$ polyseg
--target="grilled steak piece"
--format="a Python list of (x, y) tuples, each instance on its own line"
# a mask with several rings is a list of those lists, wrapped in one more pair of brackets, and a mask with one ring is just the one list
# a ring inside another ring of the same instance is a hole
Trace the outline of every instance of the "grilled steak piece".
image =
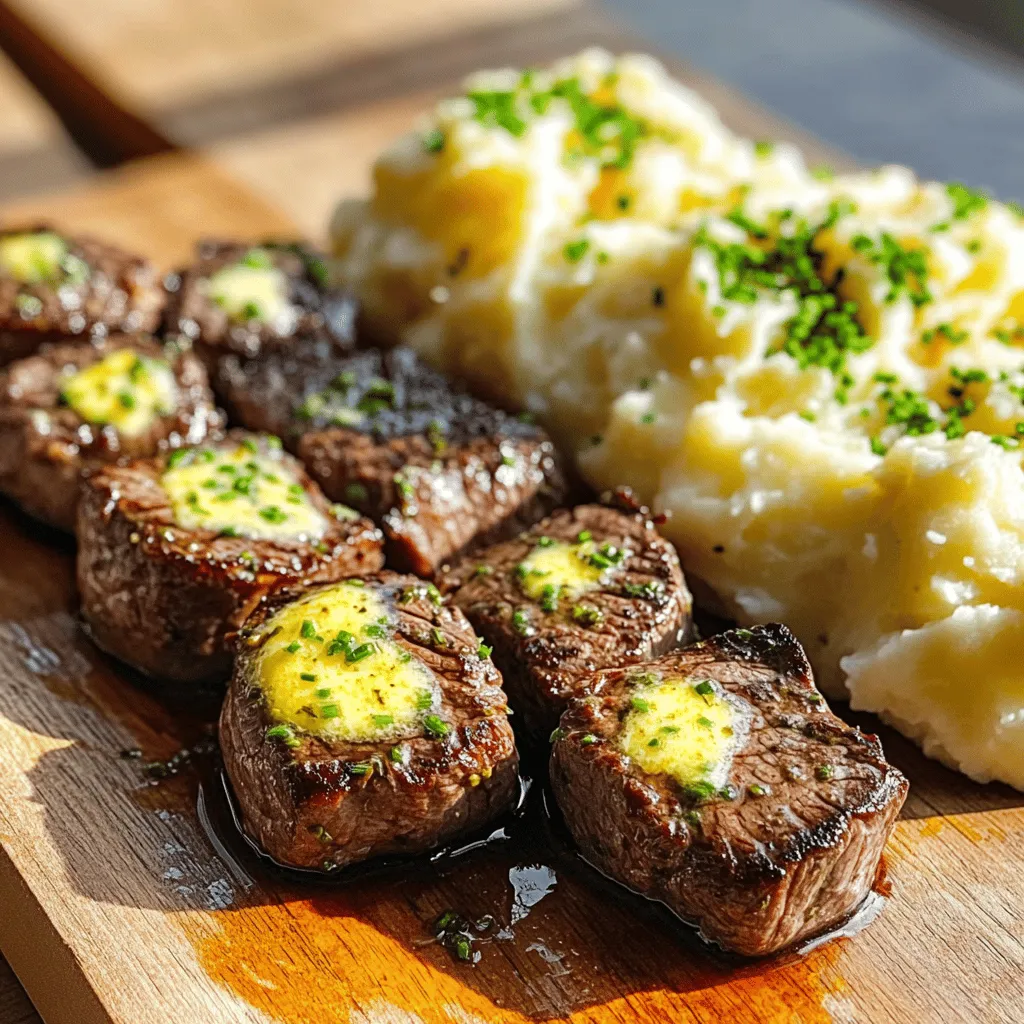
[(149, 261), (93, 239), (63, 235), (45, 224), (0, 231), (0, 365), (32, 354), (43, 344), (85, 335), (100, 338), (115, 332), (152, 332), (158, 325), (165, 298), (154, 267)]
[(850, 727), (832, 714), (814, 685), (804, 651), (785, 626), (771, 625), (728, 632), (642, 665), (605, 671), (593, 679), (593, 695), (570, 703), (556, 733), (551, 762), (551, 784), (570, 831), (587, 859), (605, 873), (643, 895), (660, 900), (722, 947), (747, 955), (767, 955), (835, 927), (857, 909), (875, 880), (881, 854), (907, 793), (907, 780), (885, 761), (878, 739)]
[(422, 364), (410, 350), (399, 349), (386, 353), (364, 351), (341, 366), (332, 387), (307, 395), (297, 412), (306, 427), (298, 443), (298, 455), (329, 496), (349, 504), (379, 521), (385, 534), (389, 561), (395, 566), (427, 577), (461, 551), (508, 536), (546, 515), (564, 499), (565, 483), (553, 445), (543, 431), (452, 388), (445, 379)]
[(85, 481), (78, 517), (78, 582), (83, 614), (98, 645), (148, 675), (175, 683), (225, 683), (230, 673), (234, 650), (227, 640), (265, 596), (289, 586), (327, 582), (381, 569), (383, 562), (379, 530), (350, 510), (331, 506), (295, 459), (281, 451), (278, 439), (233, 432), (222, 441), (98, 471)]
[(476, 828), (513, 805), (518, 795), (518, 760), (499, 675), (459, 610), (443, 605), (435, 588), (412, 577), (383, 573), (378, 577), (319, 588), (310, 593), (270, 598), (246, 623), (220, 724), (221, 750), (248, 835), (278, 862), (292, 867), (332, 870), (373, 856), (422, 853)]
[(0, 489), (33, 515), (69, 532), (74, 526), (80, 475), (98, 466), (143, 457), (201, 441), (222, 429), (222, 415), (215, 409), (204, 368), (195, 356), (161, 344), (146, 336), (115, 335), (102, 342), (83, 341), (53, 346), (0, 369)]
[(597, 504), (558, 512), (515, 539), (490, 547), (462, 560), (443, 579), (442, 586), (494, 650), (494, 660), (502, 672), (510, 702), (531, 736), (547, 739), (570, 698), (587, 693), (597, 670), (647, 660), (673, 647), (690, 634), (691, 599), (673, 546), (660, 536), (644, 513), (630, 514)]
[(241, 413), (241, 406), (255, 412), (245, 391), (235, 388), (239, 364), (258, 355), (272, 355), (286, 362), (295, 356), (314, 366), (354, 347), (355, 302), (349, 295), (330, 286), (326, 261), (320, 254), (301, 243), (266, 242), (257, 246), (235, 242), (207, 241), (198, 246), (196, 263), (165, 280), (170, 295), (165, 323), (169, 337), (191, 341), (208, 366), (215, 393), (234, 421), (254, 429), (280, 433), (269, 423)]

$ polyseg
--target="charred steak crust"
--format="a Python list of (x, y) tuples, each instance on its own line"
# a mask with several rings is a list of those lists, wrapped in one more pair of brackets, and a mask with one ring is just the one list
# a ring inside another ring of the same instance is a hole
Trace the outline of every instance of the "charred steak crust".
[[(263, 598), (283, 588), (315, 584), (375, 572), (383, 566), (380, 532), (366, 519), (336, 518), (328, 501), (294, 458), (279, 452), (283, 468), (290, 470), (315, 509), (325, 516), (330, 526), (318, 542), (224, 536), (207, 529), (186, 529), (176, 524), (168, 496), (160, 482), (168, 461), (168, 455), (101, 469), (86, 480), (79, 508), (77, 574), (82, 611), (98, 646), (149, 676), (173, 682), (199, 684), (224, 682), (230, 673), (234, 650), (228, 639)], [(211, 450), (232, 448), (251, 435), (235, 432), (208, 446)], [(268, 443), (259, 439), (265, 455)]]
[(220, 737), (225, 766), (249, 836), (278, 862), (292, 867), (331, 870), (375, 856), (415, 854), (430, 850), (475, 829), (514, 805), (518, 792), (518, 760), (500, 675), (490, 660), (479, 656), (479, 641), (459, 610), (441, 603), (435, 589), (413, 577), (384, 572), (365, 581), (384, 595), (395, 611), (397, 644), (427, 664), (441, 683), (442, 713), (454, 726), (442, 741), (423, 735), (402, 741), (406, 754), (400, 763), (389, 755), (394, 743), (338, 743), (305, 734), (294, 748), (266, 735), (271, 723), (253, 678), (258, 650), (245, 638), (257, 636), (261, 623), (296, 595), (278, 594), (262, 604), (249, 619), (239, 640), (235, 669), (220, 719)]
[(153, 332), (158, 327), (165, 299), (155, 268), (148, 260), (89, 237), (70, 237), (45, 224), (35, 224), (27, 227), (3, 229), (0, 238), (26, 233), (51, 232), (61, 236), (67, 244), (69, 255), (88, 268), (88, 276), (74, 281), (25, 284), (0, 272), (0, 365), (28, 356), (45, 343), (54, 343), (85, 335), (100, 338), (115, 332)]
[[(834, 716), (814, 686), (804, 652), (786, 626), (770, 625), (728, 632), (635, 668), (604, 671), (594, 680), (594, 696), (572, 702), (560, 722), (551, 758), (551, 784), (568, 826), (585, 857), (605, 873), (643, 895), (660, 900), (722, 947), (747, 955), (767, 955), (836, 926), (856, 910), (874, 883), (882, 851), (906, 796), (908, 781), (885, 760), (877, 737), (861, 733)], [(696, 796), (668, 775), (645, 773), (616, 744), (639, 674), (650, 671), (713, 681), (754, 709), (748, 736), (735, 754), (726, 791), (710, 797)]]
[[(493, 658), (501, 670), (511, 704), (532, 737), (547, 739), (570, 699), (588, 692), (595, 672), (609, 666), (624, 665), (656, 657), (690, 635), (692, 603), (675, 550), (644, 513), (630, 514), (600, 505), (587, 505), (557, 512), (522, 535), (466, 557), (447, 573), (440, 584), (477, 630), (493, 647)], [(557, 611), (547, 614), (522, 591), (516, 571), (542, 538), (572, 544), (588, 532), (598, 547), (608, 544), (629, 552), (619, 568), (599, 588), (580, 596), (578, 604), (591, 612), (580, 621), (571, 614), (574, 606), (561, 601)]]
[[(217, 395), (221, 398), (219, 361), (230, 355), (247, 359), (268, 351), (286, 353), (300, 339), (310, 354), (322, 357), (354, 348), (356, 305), (351, 295), (330, 286), (326, 259), (304, 243), (271, 241), (256, 244), (211, 240), (198, 244), (195, 263), (164, 280), (169, 297), (164, 328), (171, 338), (182, 336), (193, 343), (209, 366)], [(206, 293), (206, 282), (219, 271), (236, 265), (255, 249), (267, 254), (273, 267), (281, 271), (287, 280), (288, 301), (297, 315), (284, 326), (254, 319), (238, 323)], [(233, 404), (229, 386), (225, 391), (229, 407)]]
[(543, 431), (455, 389), (407, 349), (362, 352), (338, 364), (330, 378), (308, 376), (294, 394), (289, 425), (281, 428), (329, 497), (347, 503), (380, 522), (386, 536), (389, 561), (397, 567), (428, 577), (461, 551), (511, 535), (549, 513), (565, 496), (565, 482), (553, 445)]
[[(194, 355), (161, 345), (148, 336), (114, 335), (101, 342), (85, 341), (49, 346), (38, 354), (21, 359), (0, 370), (0, 489), (35, 517), (67, 531), (73, 530), (81, 475), (103, 465), (144, 457), (198, 442), (220, 433), (224, 419), (215, 407), (203, 366)], [(170, 362), (178, 392), (178, 403), (170, 414), (157, 417), (147, 432), (128, 437), (111, 425), (90, 424), (61, 401), (61, 375), (66, 370), (81, 370), (126, 347), (146, 357)]]

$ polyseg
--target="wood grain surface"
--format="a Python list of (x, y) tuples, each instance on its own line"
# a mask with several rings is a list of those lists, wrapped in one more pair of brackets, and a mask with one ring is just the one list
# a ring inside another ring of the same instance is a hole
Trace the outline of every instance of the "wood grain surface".
[[(1001, 786), (977, 786), (925, 760), (901, 738), (885, 733), (888, 754), (911, 777), (911, 795), (887, 855), (892, 893), (879, 918), (859, 934), (789, 960), (750, 964), (715, 955), (657, 909), (604, 884), (573, 856), (532, 798), (530, 814), (509, 827), (509, 838), (450, 861), (407, 866), (335, 886), (301, 884), (261, 866), (232, 830), (212, 759), (197, 755), (182, 774), (153, 786), (141, 768), (144, 761), (166, 758), (205, 736), (201, 708), (141, 689), (93, 649), (77, 623), (71, 545), (0, 506), (0, 945), (49, 1024), (279, 1021), (283, 1024), (518, 1024), (536, 1021), (876, 1022), (1018, 1021), (1024, 993), (1024, 797)], [(19, 217), (44, 211), (75, 228), (97, 229), (123, 244), (143, 246), (165, 265), (181, 260), (191, 238), (208, 230), (252, 236), (284, 228), (280, 216), (207, 164), (177, 157), (124, 171), (75, 194), (18, 206)], [(489, 914), (476, 967), (457, 963), (431, 938), (431, 922), (449, 907), (478, 922)]]
[(49, 108), (35, 93), (14, 66), (0, 53), (0, 200), (31, 192), (49, 191), (62, 186), (87, 173), (88, 161), (76, 149)]
[[(205, 104), (223, 102), (233, 96), (244, 99), (277, 84), (286, 85), (299, 77), (354, 66), (379, 54), (433, 46), (435, 59), (444, 60), (444, 47), (436, 44), (456, 34), (502, 28), (575, 5), (575, 0), (438, 0), (389, 0), (372, 4), (363, 0), (336, 0), (332, 3), (309, 3), (304, 0), (153, 0), (146, 2), (112, 2), (108, 0), (4, 0), (0, 7), (8, 9), (57, 48), (120, 105), (159, 126), (172, 122), (180, 110), (200, 111)], [(196, 139), (179, 135), (174, 141), (192, 144)], [(177, 117), (179, 130), (187, 128), (188, 118)]]

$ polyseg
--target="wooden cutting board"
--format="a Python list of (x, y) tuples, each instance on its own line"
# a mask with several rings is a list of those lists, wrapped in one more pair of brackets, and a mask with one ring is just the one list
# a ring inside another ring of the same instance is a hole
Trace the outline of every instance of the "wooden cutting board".
[[(540, 1021), (644, 1022), (1019, 1021), (1024, 998), (1024, 796), (1001, 786), (977, 786), (925, 760), (901, 738), (885, 733), (887, 753), (911, 778), (911, 795), (886, 857), (892, 892), (877, 920), (855, 936), (782, 961), (749, 964), (714, 954), (656, 908), (605, 884), (576, 859), (541, 811), (537, 786), (525, 817), (508, 825), (509, 838), (438, 864), (420, 863), (339, 885), (299, 884), (261, 866), (233, 830), (213, 758), (199, 753), (173, 778), (153, 785), (142, 763), (169, 757), (204, 738), (202, 709), (144, 691), (89, 645), (76, 620), (71, 544), (0, 506), (0, 946), (49, 1024), (144, 1024), (275, 1021), (285, 1024), (517, 1024)], [(283, 218), (207, 162), (177, 155), (130, 168), (70, 194), (3, 210), (4, 216), (52, 216), (72, 229), (98, 230), (127, 245), (144, 247), (165, 265), (182, 259), (197, 233), (225, 233), (251, 237), (288, 228)], [(478, 965), (459, 964), (432, 938), (431, 923), (449, 908), (482, 925)]]
[(0, 53), (0, 201), (20, 194), (53, 190), (65, 186), (86, 173), (87, 161), (76, 149), (50, 110), (33, 92), (16, 68)]

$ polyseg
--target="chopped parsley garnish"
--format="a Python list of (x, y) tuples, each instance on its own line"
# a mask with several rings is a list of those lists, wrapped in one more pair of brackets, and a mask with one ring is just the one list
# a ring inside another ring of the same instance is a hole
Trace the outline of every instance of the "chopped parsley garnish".
[(277, 739), (281, 740), (287, 747), (293, 748), (300, 745), (300, 741), (290, 726), (285, 724), (281, 724), (270, 727), (266, 731), (265, 736), (267, 740)]
[(542, 610), (547, 613), (552, 613), (558, 611), (559, 600), (563, 587), (551, 584), (546, 584), (542, 588), (539, 602)]
[(445, 137), (442, 131), (438, 128), (434, 128), (426, 133), (423, 139), (423, 147), (426, 152), (434, 154), (441, 152), (444, 148), (445, 144)]
[(628, 597), (648, 600), (652, 600), (656, 598), (663, 592), (664, 588), (663, 584), (659, 581), (654, 580), (643, 584), (624, 583), (622, 587), (623, 593)]
[(484, 660), (490, 657), (493, 651), (493, 647), (488, 645), (481, 639), (478, 644), (477, 657)]
[[(967, 429), (963, 421), (976, 410), (977, 401), (965, 395), (966, 389), (972, 384), (988, 383), (989, 375), (983, 370), (952, 367), (949, 372), (954, 383), (948, 389), (949, 396), (958, 400), (958, 404), (943, 408), (919, 392), (908, 389), (897, 389), (892, 386), (898, 382), (896, 375), (889, 373), (876, 373), (875, 380), (886, 385), (878, 396), (884, 407), (886, 426), (901, 426), (903, 435), (922, 436), (941, 430), (950, 441), (964, 436)], [(882, 457), (888, 448), (879, 438), (873, 436), (870, 440), (871, 451)], [(1003, 447), (1017, 447), (1012, 438), (1010, 443)]]
[(982, 193), (972, 189), (959, 182), (950, 182), (946, 188), (947, 194), (954, 204), (953, 220), (964, 220), (985, 209), (988, 204), (988, 198)]
[(765, 225), (755, 223), (740, 210), (733, 210), (728, 219), (745, 230), (753, 242), (720, 242), (703, 226), (694, 238), (694, 247), (707, 249), (714, 259), (723, 300), (751, 306), (762, 293), (778, 296), (789, 294), (796, 298), (797, 312), (785, 326), (782, 341), (769, 353), (784, 352), (793, 358), (801, 370), (817, 365), (829, 369), (838, 380), (837, 398), (841, 400), (852, 383), (846, 370), (847, 355), (867, 350), (872, 344), (857, 319), (858, 307), (853, 301), (841, 301), (835, 292), (838, 279), (827, 280), (820, 275), (824, 257), (815, 244), (820, 233), (829, 229), (852, 208), (839, 201), (832, 204), (825, 219), (817, 224), (792, 218), (790, 210), (778, 213)]
[(377, 649), (372, 643), (364, 643), (353, 648), (346, 652), (346, 660), (351, 663), (359, 662), (373, 655)]
[(359, 483), (351, 483), (345, 486), (345, 495), (346, 501), (356, 504), (367, 500), (368, 496), (368, 491), (366, 487)]
[(695, 684), (693, 688), (696, 693), (705, 699), (705, 703), (711, 703), (707, 698), (713, 695), (714, 690), (713, 685), (710, 681), (704, 680), (696, 684)]
[(274, 524), (279, 524), (284, 522), (288, 519), (288, 515), (278, 506), (271, 505), (260, 509), (258, 514), (265, 520)]
[(685, 787), (685, 791), (690, 798), (699, 803), (704, 803), (713, 799), (718, 793), (717, 787), (711, 782), (704, 780), (699, 780), (691, 783)]
[(626, 555), (624, 551), (607, 542), (597, 550), (583, 556), (585, 561), (593, 567), (603, 571), (621, 564)]
[(889, 289), (884, 300), (890, 304), (905, 295), (916, 306), (920, 307), (932, 301), (932, 296), (927, 287), (928, 271), (927, 256), (924, 250), (906, 248), (887, 232), (883, 232), (877, 242), (864, 234), (858, 234), (851, 241), (852, 248), (871, 263), (879, 267), (889, 282)]
[(1024, 326), (1018, 323), (1010, 327), (1002, 327), (994, 329), (992, 333), (997, 340), (1006, 345), (1010, 345), (1018, 341), (1024, 340)]
[(601, 611), (597, 608), (589, 605), (581, 604), (576, 604), (572, 610), (572, 617), (574, 622), (585, 627), (592, 627), (597, 625), (601, 622), (603, 617)]
[(395, 474), (393, 479), (398, 492), (403, 501), (408, 501), (415, 497), (415, 488), (400, 472)]
[(567, 243), (564, 248), (564, 255), (567, 261), (574, 263), (580, 261), (589, 249), (591, 244), (589, 240), (584, 238), (576, 241)]
[(767, 140), (759, 140), (754, 143), (754, 151), (756, 156), (761, 159), (771, 156), (775, 148), (775, 143)]
[(631, 698), (630, 705), (633, 710), (642, 713), (650, 711), (650, 704), (647, 700), (635, 696)]
[(533, 628), (526, 613), (521, 610), (516, 610), (512, 617), (512, 624), (515, 631), (524, 636), (529, 635), (533, 632)]
[(931, 344), (938, 337), (944, 339), (954, 345), (961, 344), (969, 338), (969, 332), (965, 330), (957, 330), (950, 322), (945, 322), (922, 332), (922, 344)]
[(436, 739), (442, 739), (450, 733), (452, 727), (436, 714), (431, 714), (424, 717), (423, 722), (424, 729), (431, 738)]
[(487, 126), (503, 128), (515, 137), (521, 137), (527, 129), (527, 124), (517, 111), (517, 93), (509, 91), (475, 91), (468, 93), (468, 98), (474, 105), (474, 118)]

